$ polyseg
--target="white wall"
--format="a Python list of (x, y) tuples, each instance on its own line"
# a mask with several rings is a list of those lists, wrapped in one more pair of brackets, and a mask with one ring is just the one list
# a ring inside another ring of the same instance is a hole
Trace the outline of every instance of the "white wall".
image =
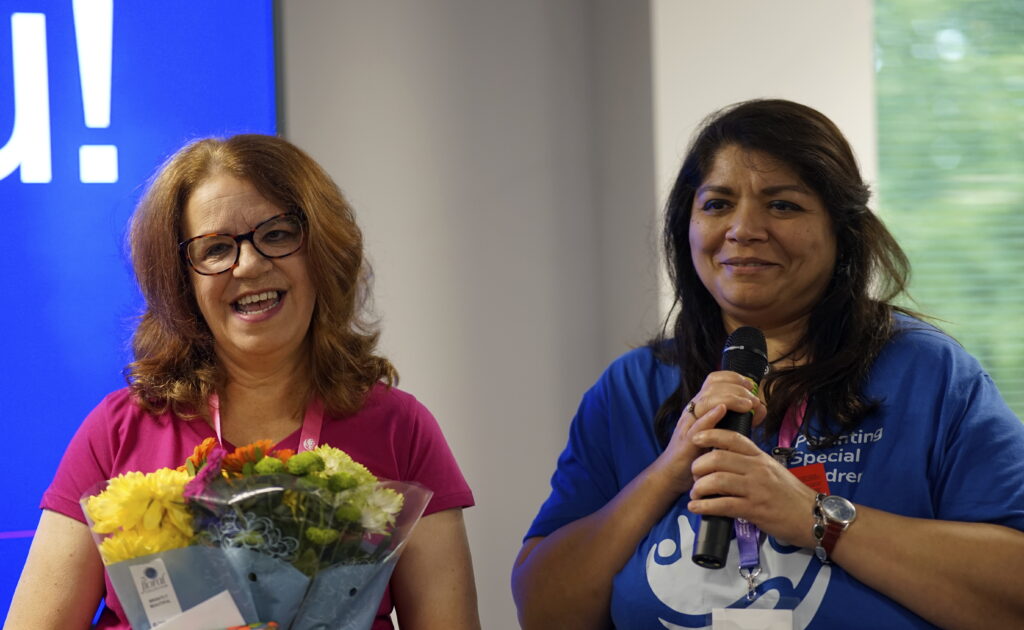
[(485, 628), (515, 628), (508, 576), (522, 536), (545, 495), (549, 477), (580, 394), (594, 381), (608, 358), (602, 293), (599, 208), (594, 181), (595, 155), (591, 13), (584, 2), (517, 1), (513, 2), (301, 2), (283, 6), (285, 134), (323, 163), (355, 205), (375, 270), (376, 311), (381, 315), (384, 349), (402, 372), (401, 387), (415, 394), (436, 414), (479, 503), (466, 513)]
[[(877, 155), (874, 78), (873, 0), (721, 0), (714, 2), (690, 2), (679, 0), (651, 0), (655, 144), (657, 207), (663, 208), (694, 130), (708, 114), (726, 105), (753, 98), (786, 98), (814, 107), (832, 119), (849, 139), (864, 177), (872, 188), (877, 180)], [(665, 288), (659, 312), (667, 313), (671, 305), (671, 293)], [(661, 283), (668, 284), (663, 269)]]
[(872, 184), (877, 181), (877, 156), (873, 52), (873, 5), (871, 0), (721, 0), (714, 2), (691, 2), (676, 0), (652, 0), (657, 181), (660, 203), (664, 203), (694, 128), (708, 114), (725, 105), (752, 98), (786, 98), (812, 106), (831, 118), (850, 140), (866, 180)]
[(355, 205), (376, 274), (376, 310), (382, 320), (383, 348), (402, 372), (401, 387), (415, 394), (436, 414), (479, 502), (466, 513), (485, 629), (517, 628), (507, 579), (520, 539), (547, 492), (547, 483), (579, 398), (611, 358), (646, 339), (659, 325), (656, 237), (659, 203), (694, 122), (714, 108), (748, 96), (788, 96), (820, 107), (853, 135), (862, 161), (873, 148), (869, 0), (705, 3), (662, 0), (430, 0), (426, 1), (288, 0), (282, 3), (284, 134), (322, 162)]

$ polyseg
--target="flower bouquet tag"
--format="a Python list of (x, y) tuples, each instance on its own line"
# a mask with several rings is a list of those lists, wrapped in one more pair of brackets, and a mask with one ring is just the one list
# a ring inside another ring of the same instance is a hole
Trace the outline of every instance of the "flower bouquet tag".
[(238, 627), (247, 628), (251, 627), (244, 624), (244, 620), (228, 591), (222, 591), (221, 593), (195, 606), (178, 616), (159, 625), (160, 630), (196, 630), (200, 628), (215, 628)]
[(134, 586), (142, 603), (143, 609), (151, 627), (155, 627), (172, 618), (181, 614), (182, 609), (165, 564), (161, 558), (154, 558), (145, 563), (131, 566), (129, 568)]

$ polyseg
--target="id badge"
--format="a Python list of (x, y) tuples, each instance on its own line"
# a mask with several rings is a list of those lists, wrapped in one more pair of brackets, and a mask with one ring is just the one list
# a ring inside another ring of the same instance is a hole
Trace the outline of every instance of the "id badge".
[(763, 609), (728, 609), (720, 608), (712, 610), (712, 630), (794, 630), (793, 614), (791, 610)]

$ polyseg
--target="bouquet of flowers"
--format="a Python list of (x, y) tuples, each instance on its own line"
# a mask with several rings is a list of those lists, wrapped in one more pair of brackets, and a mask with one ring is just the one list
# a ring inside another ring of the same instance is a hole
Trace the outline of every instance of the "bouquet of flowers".
[(215, 628), (258, 622), (275, 622), (282, 629), (342, 628), (369, 629), (399, 554), (432, 493), (419, 485), (380, 480), (341, 450), (326, 446), (297, 454), (287, 450), (273, 451), (270, 441), (260, 441), (227, 453), (211, 438), (203, 442), (179, 469), (119, 475), (82, 499), (83, 508), (116, 591), (134, 629)]

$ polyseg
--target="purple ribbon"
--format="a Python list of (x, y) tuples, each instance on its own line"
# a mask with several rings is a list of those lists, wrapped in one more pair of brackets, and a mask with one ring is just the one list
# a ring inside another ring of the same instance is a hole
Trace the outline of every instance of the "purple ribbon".
[(759, 564), (759, 548), (761, 540), (761, 532), (755, 525), (737, 517), (734, 521), (734, 528), (740, 554), (739, 574), (747, 583), (747, 593), (746, 597), (748, 602), (754, 601), (756, 597), (757, 579), (761, 572), (761, 568)]
[(740, 554), (740, 567), (750, 570), (759, 565), (759, 555), (760, 533), (759, 529), (751, 523), (737, 517), (734, 521), (734, 527)]

